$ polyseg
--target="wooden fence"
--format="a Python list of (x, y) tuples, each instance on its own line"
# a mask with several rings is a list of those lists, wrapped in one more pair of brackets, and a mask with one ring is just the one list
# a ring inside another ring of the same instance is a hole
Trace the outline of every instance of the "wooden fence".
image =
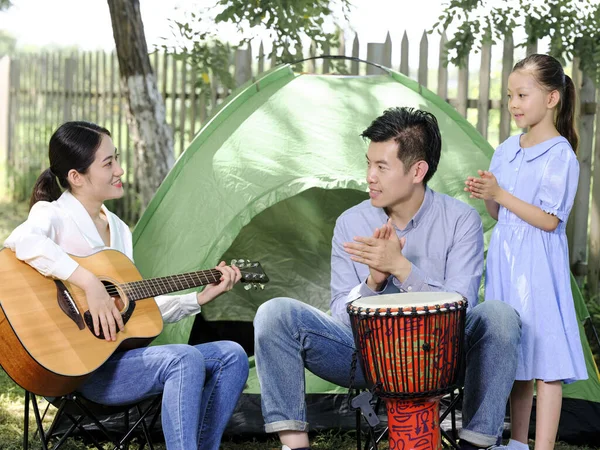
[[(113, 52), (57, 52), (20, 55), (0, 59), (0, 165), (5, 171), (5, 190), (17, 200), (26, 199), (36, 177), (47, 164), (47, 143), (54, 129), (64, 121), (80, 119), (96, 122), (108, 128), (123, 158), (128, 197), (111, 205), (112, 209), (130, 223), (135, 223), (140, 212), (136, 205), (136, 182), (132, 168), (133, 151), (125, 116), (125, 101), (120, 88), (117, 58)], [(537, 52), (537, 44), (524, 49), (515, 48), (511, 37), (507, 37), (501, 45), (483, 47), (477, 56), (471, 55), (465, 67), (459, 68), (446, 64), (445, 36), (433, 45), (429, 44), (429, 36), (424, 32), (418, 46), (418, 67), (409, 68), (409, 40), (405, 33), (399, 45), (393, 44), (389, 34), (384, 43), (367, 43), (366, 59), (400, 71), (437, 93), (476, 126), (477, 130), (494, 146), (519, 130), (512, 127), (505, 94), (509, 73), (514, 63), (526, 54)], [(600, 117), (594, 84), (577, 69), (577, 60), (568, 66), (578, 90), (581, 113), (579, 123), (581, 142), (578, 156), (581, 169), (579, 189), (568, 228), (572, 268), (579, 281), (587, 274), (587, 286), (592, 296), (598, 293), (600, 277), (600, 183), (593, 184), (593, 179), (600, 179), (600, 159), (592, 157), (600, 152)], [(149, 55), (166, 106), (167, 120), (174, 130), (175, 156), (181, 154), (215, 108), (229, 92), (219, 81), (188, 66), (187, 60), (156, 52)], [(274, 62), (266, 55), (261, 44), (257, 55), (253, 57), (251, 49), (234, 51), (231, 56), (231, 70), (235, 84), (239, 85), (273, 66)], [(359, 57), (361, 44), (357, 35), (351, 42), (342, 42), (339, 48), (324, 53)], [(304, 61), (301, 70), (314, 73), (329, 73), (335, 70), (330, 60)], [(348, 60), (342, 69), (354, 75), (374, 74), (380, 70), (375, 67)], [(202, 93), (198, 85), (199, 78), (210, 79), (210, 88)], [(430, 51), (437, 55), (437, 65), (429, 67)], [(303, 56), (314, 56), (314, 48), (310, 47)], [(479, 67), (473, 67), (474, 61), (479, 63)]]

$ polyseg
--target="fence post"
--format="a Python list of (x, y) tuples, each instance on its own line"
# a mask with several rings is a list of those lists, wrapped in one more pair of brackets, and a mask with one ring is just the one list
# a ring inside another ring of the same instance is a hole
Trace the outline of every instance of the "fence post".
[(401, 55), (400, 68), (400, 72), (406, 76), (409, 76), (409, 44), (407, 34), (405, 30), (401, 43)]
[(71, 56), (67, 56), (65, 60), (65, 82), (64, 87), (65, 97), (63, 109), (63, 121), (66, 122), (71, 120), (72, 114), (72, 110), (74, 91), (74, 75), (76, 68), (76, 59)]
[(383, 49), (384, 54), (383, 56), (384, 58), (382, 64), (387, 67), (390, 68), (392, 67), (392, 44), (391, 37), (389, 31), (388, 31), (385, 42), (384, 43), (384, 51)]
[[(381, 65), (385, 65), (385, 44), (379, 43), (367, 43), (367, 61)], [(368, 75), (381, 74), (385, 73), (381, 69), (369, 64), (366, 69), (366, 74)]]
[(264, 48), (262, 40), (261, 40), (259, 48), (258, 57), (258, 61), (257, 74), (262, 74), (264, 71), (264, 63), (265, 57)]
[(420, 42), (419, 58), (418, 81), (422, 86), (427, 87), (428, 85), (428, 40), (426, 31), (424, 31)]
[[(357, 32), (353, 41), (352, 56), (354, 58), (359, 58), (359, 40)], [(352, 61), (351, 64), (351, 68), (350, 73), (353, 75), (359, 75), (359, 65), (358, 61)]]
[(514, 44), (512, 34), (508, 34), (505, 38), (503, 49), (502, 68), (501, 95), (500, 108), (501, 106), (500, 117), (499, 142), (503, 142), (510, 136), (511, 124), (511, 117), (508, 105), (507, 91), (508, 89), (508, 78), (512, 70), (513, 62)]
[(488, 42), (482, 45), (480, 72), (479, 73), (479, 95), (477, 104), (478, 112), (477, 129), (482, 136), (487, 139), (488, 133), (489, 111), (490, 87), (491, 55), (491, 43)]
[(462, 67), (459, 67), (458, 76), (458, 87), (456, 105), (457, 110), (463, 117), (467, 117), (468, 99), (469, 66), (469, 56), (467, 55)]
[(441, 35), (439, 48), (438, 71), (438, 76), (437, 93), (444, 101), (448, 101), (448, 70), (447, 66), (448, 54), (448, 49), (446, 48), (447, 38), (445, 31)]
[(249, 60), (249, 53), (251, 52), (251, 48), (248, 43), (248, 48), (244, 50), (240, 49), (239, 48), (235, 50), (235, 57), (234, 61), (235, 69), (235, 73), (234, 78), (236, 87), (240, 86), (250, 79), (252, 75), (251, 66), (248, 64)]
[[(571, 216), (572, 220), (571, 267), (579, 283), (581, 283), (586, 273), (587, 264), (588, 223), (589, 213), (592, 151), (594, 119), (594, 114), (581, 114), (579, 121), (580, 125), (579, 130), (580, 137), (578, 153), (580, 168), (579, 184)], [(595, 86), (589, 77), (583, 75), (581, 84), (580, 99), (580, 106), (577, 112), (582, 111), (587, 103), (593, 103), (595, 99)]]
[(600, 101), (600, 97), (597, 92), (596, 106), (595, 111), (595, 129), (596, 133), (594, 153), (594, 162), (592, 172), (593, 187), (591, 200), (590, 215), (589, 244), (589, 249), (587, 279), (589, 298), (593, 298), (598, 304), (599, 298), (598, 299), (600, 276)]
[(9, 127), (9, 110), (10, 88), (10, 60), (9, 56), (3, 56), (0, 60), (0, 93), (3, 93), (0, 96), (0, 181), (0, 197), (4, 197), (5, 194), (4, 189), (7, 184), (6, 171), (6, 167), (8, 163)]

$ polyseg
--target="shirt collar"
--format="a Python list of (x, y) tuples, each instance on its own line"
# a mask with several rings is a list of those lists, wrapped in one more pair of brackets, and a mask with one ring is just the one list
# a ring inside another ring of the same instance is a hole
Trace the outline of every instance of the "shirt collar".
[(419, 209), (412, 219), (413, 225), (415, 228), (421, 220), (429, 210), (433, 201), (433, 192), (430, 188), (426, 186), (425, 191), (424, 199)]
[[(99, 233), (91, 217), (85, 208), (77, 198), (69, 191), (65, 191), (57, 201), (57, 202), (67, 213), (71, 217), (85, 239), (92, 248), (105, 248), (106, 246)], [(111, 238), (111, 245), (113, 241), (113, 231), (115, 227), (109, 212), (103, 204), (101, 207), (106, 216), (109, 223)]]
[[(405, 230), (408, 230), (417, 226), (418, 224), (428, 212), (433, 202), (434, 193), (429, 187), (425, 186), (425, 193), (423, 201), (419, 209), (413, 217), (408, 223)], [(378, 215), (382, 224), (388, 221), (388, 216), (383, 208), (378, 208)]]
[(521, 148), (520, 141), (522, 134), (514, 137), (517, 140), (516, 145), (508, 145), (508, 159), (511, 163), (516, 157), (520, 151), (523, 151), (525, 160), (529, 162), (544, 154), (558, 143), (563, 142), (569, 142), (562, 136), (558, 136), (542, 142), (526, 149)]

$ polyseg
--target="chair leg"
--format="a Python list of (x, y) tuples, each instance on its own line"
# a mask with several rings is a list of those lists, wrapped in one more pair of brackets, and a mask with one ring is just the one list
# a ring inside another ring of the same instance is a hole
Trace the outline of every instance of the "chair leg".
[(141, 423), (146, 440), (152, 450), (151, 440), (145, 423), (145, 419), (151, 411), (157, 400), (155, 400), (149, 405), (143, 413), (142, 412), (138, 405), (136, 407), (138, 411), (139, 417), (135, 424), (131, 427), (127, 433), (122, 439), (119, 444), (119, 450), (124, 443), (128, 442), (130, 436)]
[[(114, 438), (109, 431), (87, 407), (75, 396), (73, 396), (72, 400), (74, 404), (78, 407), (83, 414), (93, 421), (98, 428), (112, 444), (119, 448), (120, 444)], [(80, 429), (84, 428), (80, 426)]]
[(48, 430), (45, 434), (46, 434), (48, 440), (50, 439), (54, 432), (54, 430), (59, 422), (66, 404), (67, 400), (63, 398), (60, 403), (57, 409), (57, 411), (53, 420)]
[(357, 450), (362, 450), (361, 435), (362, 434), (361, 427), (361, 413), (360, 409), (355, 410), (356, 420), (356, 438)]
[[(146, 442), (142, 444), (139, 450), (143, 450), (147, 442), (150, 450), (153, 450), (153, 448), (147, 425), (145, 419), (141, 421), (142, 431), (143, 431)], [(136, 408), (140, 417), (142, 416), (141, 408), (137, 405)], [(144, 413), (144, 417), (146, 414), (148, 413)]]
[[(65, 414), (73, 424), (75, 426), (80, 430), (82, 434), (86, 435), (92, 442), (95, 447), (99, 450), (105, 450), (101, 443), (97, 440), (93, 434), (88, 431), (82, 423), (86, 417), (85, 413), (76, 418), (73, 415), (65, 413)], [(112, 441), (110, 436), (108, 435), (105, 437), (110, 441)], [(65, 439), (69, 436), (66, 433), (64, 437)]]
[(29, 446), (28, 442), (29, 420), (29, 407), (30, 393), (26, 389), (25, 393), (24, 416), (24, 421), (23, 444), (23, 449), (28, 450)]
[[(129, 411), (125, 411), (124, 414), (125, 429), (128, 431), (130, 430), (130, 426), (129, 428), (130, 422), (130, 416)], [(129, 450), (129, 446), (128, 442), (125, 442), (124, 445), (122, 440), (121, 442), (121, 446), (122, 446), (124, 450)]]
[(452, 448), (456, 449), (460, 448), (457, 442), (458, 436), (456, 425), (456, 407), (458, 403), (462, 397), (462, 389), (458, 389), (460, 390), (456, 396), (453, 390), (450, 394), (450, 402), (446, 408), (446, 410), (440, 416), (440, 425), (450, 413), (451, 417), (451, 424), (452, 436), (440, 427), (442, 435), (448, 442)]
[(43, 423), (42, 423), (37, 401), (37, 398), (34, 393), (30, 393), (30, 397), (38, 430), (39, 437), (42, 444), (42, 450), (48, 450), (47, 443), (47, 437), (43, 427)]

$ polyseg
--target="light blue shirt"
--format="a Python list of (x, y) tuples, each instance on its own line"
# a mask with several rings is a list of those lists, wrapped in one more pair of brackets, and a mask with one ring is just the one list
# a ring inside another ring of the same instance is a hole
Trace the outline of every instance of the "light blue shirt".
[(470, 308), (476, 304), (483, 270), (484, 251), (482, 222), (477, 211), (461, 201), (427, 188), (421, 207), (403, 230), (395, 228), (399, 238), (406, 237), (403, 254), (412, 264), (412, 271), (403, 283), (391, 275), (380, 292), (374, 292), (365, 284), (369, 273), (368, 266), (352, 261), (343, 248), (344, 242), (352, 242), (355, 236), (369, 237), (373, 235), (374, 229), (387, 223), (388, 217), (382, 208), (373, 207), (369, 199), (347, 210), (337, 219), (332, 242), (331, 273), (331, 311), (333, 316), (349, 325), (349, 317), (346, 311), (346, 304), (360, 297), (403, 292), (430, 292), (435, 291), (456, 292), (467, 298)]

